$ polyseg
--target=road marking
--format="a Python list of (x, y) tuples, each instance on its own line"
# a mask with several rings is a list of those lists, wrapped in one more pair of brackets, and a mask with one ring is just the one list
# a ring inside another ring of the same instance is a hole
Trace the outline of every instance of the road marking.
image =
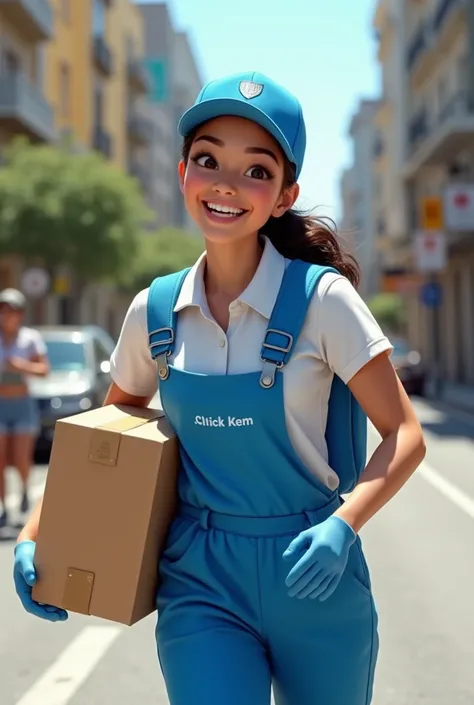
[(474, 500), (446, 479), (439, 473), (423, 462), (415, 472), (419, 474), (430, 484), (460, 509), (474, 520)]
[(15, 705), (66, 705), (90, 674), (112, 644), (122, 631), (122, 627), (108, 626), (91, 626), (83, 629), (54, 662)]
[[(471, 518), (474, 519), (474, 500), (468, 495), (442, 476), (442, 474), (435, 470), (423, 460), (420, 466), (414, 472), (419, 475), (434, 488), (464, 512)], [(373, 426), (369, 423), (369, 431), (378, 445), (380, 441), (380, 437)], [(369, 455), (373, 453), (373, 444), (369, 442)]]

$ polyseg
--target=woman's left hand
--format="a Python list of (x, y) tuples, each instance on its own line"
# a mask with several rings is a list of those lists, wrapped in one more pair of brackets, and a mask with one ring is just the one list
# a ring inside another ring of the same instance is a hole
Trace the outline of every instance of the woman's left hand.
[(289, 573), (285, 581), (289, 589), (288, 593), (292, 597), (296, 596), (300, 599), (307, 597), (324, 601), (334, 592), (346, 567), (350, 548), (356, 539), (356, 534), (350, 525), (338, 516), (333, 515), (320, 524), (302, 532), (292, 541), (282, 556), (287, 560), (298, 560)]

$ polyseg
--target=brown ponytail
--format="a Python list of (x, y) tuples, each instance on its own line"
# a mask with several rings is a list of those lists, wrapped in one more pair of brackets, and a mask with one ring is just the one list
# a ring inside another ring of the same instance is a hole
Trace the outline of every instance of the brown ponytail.
[[(318, 217), (291, 208), (282, 216), (278, 218), (270, 217), (266, 224), (260, 229), (260, 234), (266, 236), (282, 256), (288, 259), (298, 259), (311, 263), (331, 266), (348, 279), (354, 287), (358, 286), (360, 279), (360, 271), (356, 259), (350, 254), (345, 252), (338, 238), (336, 224), (330, 218)], [(288, 188), (295, 182), (295, 174), (293, 165), (285, 159), (284, 188)], [(184, 139), (182, 150), (183, 161), (187, 162), (194, 137), (192, 133)]]

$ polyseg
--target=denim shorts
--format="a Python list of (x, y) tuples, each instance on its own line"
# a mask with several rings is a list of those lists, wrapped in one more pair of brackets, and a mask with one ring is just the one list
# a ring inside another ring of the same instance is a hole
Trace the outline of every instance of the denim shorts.
[(36, 401), (32, 398), (28, 396), (10, 398), (0, 397), (0, 435), (13, 435), (26, 434), (37, 435), (40, 430), (40, 419), (39, 412)]

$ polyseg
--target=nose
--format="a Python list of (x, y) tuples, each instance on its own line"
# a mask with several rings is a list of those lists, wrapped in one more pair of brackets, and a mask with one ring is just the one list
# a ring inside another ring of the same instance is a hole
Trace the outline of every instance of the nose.
[(225, 196), (232, 196), (236, 195), (236, 188), (232, 185), (230, 183), (221, 181), (222, 182), (216, 182), (213, 187), (213, 191), (217, 194)]

